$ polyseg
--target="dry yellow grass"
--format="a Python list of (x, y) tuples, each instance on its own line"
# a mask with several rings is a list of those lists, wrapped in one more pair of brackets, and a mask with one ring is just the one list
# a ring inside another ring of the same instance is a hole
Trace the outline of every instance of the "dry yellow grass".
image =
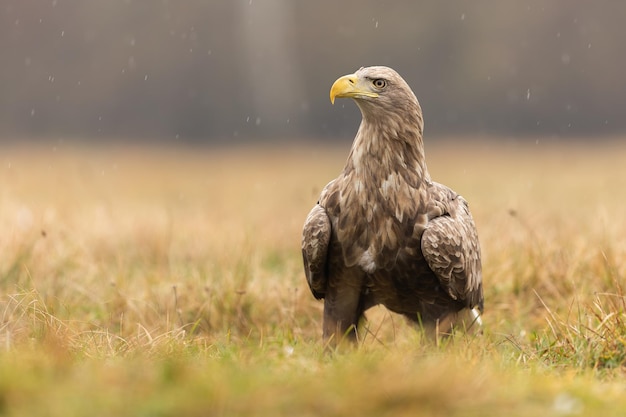
[(70, 144), (2, 147), (0, 156), (0, 415), (64, 415), (82, 413), (97, 404), (101, 415), (294, 415), (416, 415), (486, 415), (571, 414), (587, 411), (618, 415), (626, 409), (622, 386), (617, 382), (626, 362), (626, 303), (621, 291), (626, 273), (625, 146), (618, 141), (595, 145), (569, 141), (529, 143), (469, 140), (427, 144), (428, 163), (433, 178), (454, 188), (469, 200), (483, 246), (485, 293), (485, 335), (477, 338), (460, 336), (437, 348), (421, 342), (417, 333), (382, 308), (371, 309), (361, 350), (330, 358), (321, 353), (321, 305), (309, 294), (302, 272), (299, 247), (302, 222), (322, 187), (341, 170), (349, 146), (253, 146), (226, 149), (208, 148), (120, 147), (83, 148)]

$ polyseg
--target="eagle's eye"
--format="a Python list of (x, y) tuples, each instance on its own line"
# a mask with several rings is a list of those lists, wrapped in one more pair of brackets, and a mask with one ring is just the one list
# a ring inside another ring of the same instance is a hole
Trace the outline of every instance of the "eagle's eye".
[(387, 84), (386, 80), (382, 79), (377, 79), (373, 80), (373, 85), (378, 89), (383, 89)]

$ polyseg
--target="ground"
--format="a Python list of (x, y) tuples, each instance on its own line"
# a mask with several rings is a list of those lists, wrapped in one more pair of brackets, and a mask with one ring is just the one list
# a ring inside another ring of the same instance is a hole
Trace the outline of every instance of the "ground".
[(400, 318), (379, 307), (370, 310), (358, 348), (325, 355), (321, 339), (321, 304), (309, 294), (301, 266), (300, 232), (304, 219), (323, 186), (340, 172), (350, 145), (251, 145), (235, 148), (178, 148), (116, 145), (87, 148), (63, 141), (29, 145), (2, 145), (0, 157), (0, 414), (10, 416), (63, 416), (298, 415), (361, 416), (408, 415), (440, 416), (624, 414), (626, 410), (624, 375), (626, 360), (626, 301), (622, 293), (626, 271), (626, 218), (623, 213), (626, 173), (624, 141), (473, 139), (426, 142), (426, 153), (432, 178), (453, 187), (470, 202), (483, 248), (485, 301), (484, 332), (430, 343)]

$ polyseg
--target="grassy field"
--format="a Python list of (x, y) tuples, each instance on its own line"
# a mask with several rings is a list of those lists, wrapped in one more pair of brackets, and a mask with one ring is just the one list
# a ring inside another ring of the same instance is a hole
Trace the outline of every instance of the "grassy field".
[(230, 416), (234, 415), (295, 416), (435, 416), (624, 415), (626, 411), (626, 300), (624, 296), (626, 272), (626, 146), (617, 141), (596, 145), (565, 141), (467, 141), (427, 143), (427, 155), (432, 178), (452, 187), (469, 199), (482, 242), (485, 291), (485, 330), (482, 336), (459, 335), (436, 346), (421, 339), (420, 334), (380, 306), (369, 311), (366, 332), (359, 348), (325, 356), (321, 340), (321, 304), (310, 295), (301, 269), (300, 229), (321, 188), (342, 169), (348, 145), (333, 147), (252, 146), (234, 149), (194, 149), (137, 147), (81, 148), (67, 143), (0, 147), (0, 416)]

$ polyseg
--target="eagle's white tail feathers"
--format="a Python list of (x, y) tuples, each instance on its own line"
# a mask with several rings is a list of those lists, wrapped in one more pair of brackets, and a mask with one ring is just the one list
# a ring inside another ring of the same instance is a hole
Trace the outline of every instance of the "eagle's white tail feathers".
[(451, 335), (454, 330), (464, 332), (468, 334), (481, 334), (483, 323), (480, 312), (476, 307), (471, 309), (465, 309), (457, 313), (451, 314), (437, 321), (435, 328), (435, 332), (437, 336)]

